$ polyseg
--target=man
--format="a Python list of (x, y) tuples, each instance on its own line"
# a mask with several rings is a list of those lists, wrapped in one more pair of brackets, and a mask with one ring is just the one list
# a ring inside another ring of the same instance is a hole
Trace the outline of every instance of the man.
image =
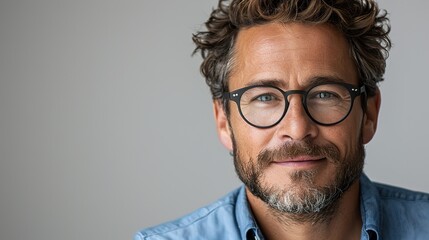
[(368, 0), (307, 1), (303, 0), (236, 0), (228, 1), (220, 0), (218, 8), (214, 10), (206, 25), (207, 30), (199, 32), (193, 38), (204, 59), (201, 68), (213, 95), (215, 119), (220, 140), (233, 155), (236, 171), (244, 186), (212, 204), (178, 220), (139, 232), (134, 239), (372, 239), (429, 239), (429, 195), (371, 182), (362, 172), (365, 154), (364, 147), (375, 134), (380, 104), (380, 92), (376, 84), (383, 79), (385, 63), (390, 47), (388, 19), (375, 2)]

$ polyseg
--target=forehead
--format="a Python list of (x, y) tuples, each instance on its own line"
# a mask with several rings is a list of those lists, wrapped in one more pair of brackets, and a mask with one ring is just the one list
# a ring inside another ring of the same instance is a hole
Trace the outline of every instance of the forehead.
[(314, 25), (295, 23), (288, 23), (284, 24), (276, 23), (264, 24), (240, 30), (235, 45), (235, 65), (232, 71), (229, 85), (231, 90), (246, 85), (251, 85), (252, 81), (274, 80), (281, 80), (283, 85), (288, 85), (291, 80), (301, 85), (305, 85), (308, 79), (316, 77), (332, 77), (338, 79), (342, 79), (346, 82), (357, 84), (357, 72), (349, 50), (349, 44), (343, 35), (331, 25), (327, 24)]

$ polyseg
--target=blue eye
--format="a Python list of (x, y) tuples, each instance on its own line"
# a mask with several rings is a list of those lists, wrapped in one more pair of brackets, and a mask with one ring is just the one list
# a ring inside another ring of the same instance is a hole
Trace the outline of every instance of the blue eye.
[(312, 92), (312, 93), (308, 95), (308, 100), (321, 101), (329, 100), (333, 100), (337, 101), (337, 100), (341, 99), (341, 98), (338, 93), (330, 91), (319, 91), (315, 92)]
[(266, 102), (271, 101), (275, 99), (275, 97), (271, 95), (265, 94), (266, 95), (261, 95), (256, 98), (256, 100), (263, 102)]
[(323, 99), (330, 98), (334, 97), (334, 94), (329, 92), (319, 92), (316, 97)]

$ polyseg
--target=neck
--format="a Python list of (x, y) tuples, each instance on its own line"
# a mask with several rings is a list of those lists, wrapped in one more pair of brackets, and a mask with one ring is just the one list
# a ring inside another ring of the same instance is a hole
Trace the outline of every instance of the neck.
[(248, 200), (257, 222), (266, 239), (274, 240), (279, 239), (295, 239), (299, 240), (322, 239), (328, 239), (332, 240), (341, 239), (360, 239), (362, 223), (360, 214), (359, 191), (359, 180), (356, 180), (338, 201), (336, 208), (331, 212), (329, 216), (322, 221), (301, 221), (304, 217), (277, 212), (268, 207), (264, 202), (247, 191)]

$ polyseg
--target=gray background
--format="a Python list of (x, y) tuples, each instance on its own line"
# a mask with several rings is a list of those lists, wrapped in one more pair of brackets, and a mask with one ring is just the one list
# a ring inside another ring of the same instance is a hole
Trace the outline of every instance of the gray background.
[[(215, 4), (215, 0), (162, 1), (112, 0), (1, 0), (0, 5), (0, 240), (35, 239), (130, 239), (138, 229), (180, 216), (213, 201), (239, 185), (229, 155), (219, 143), (216, 134), (209, 91), (198, 71), (200, 57), (190, 57), (193, 48), (190, 34), (199, 29)], [(388, 64), (386, 80), (381, 86), (383, 99), (378, 132), (375, 138), (368, 146), (368, 155), (365, 169), (372, 179), (423, 191), (429, 191), (427, 145), (429, 115), (427, 66), (429, 36), (427, 11), (429, 2), (422, 0), (380, 0), (380, 6), (389, 10), (393, 28), (391, 36), (394, 44)]]

